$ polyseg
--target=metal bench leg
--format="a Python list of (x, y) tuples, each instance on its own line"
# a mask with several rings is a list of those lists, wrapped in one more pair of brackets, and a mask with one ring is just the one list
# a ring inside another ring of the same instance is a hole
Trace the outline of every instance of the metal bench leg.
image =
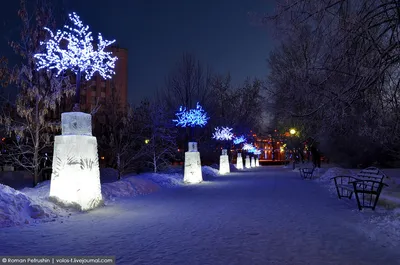
[(360, 198), (358, 198), (358, 194), (356, 185), (353, 181), (354, 192), (356, 195), (357, 202), (358, 208), (361, 212), (362, 209), (360, 201)]
[(375, 210), (375, 208), (379, 199), (380, 194), (382, 190), (382, 187), (379, 187), (377, 192), (373, 207), (372, 206), (372, 210)]
[(338, 196), (339, 199), (341, 199), (341, 197), (337, 183), (336, 177), (334, 180), (336, 189)]

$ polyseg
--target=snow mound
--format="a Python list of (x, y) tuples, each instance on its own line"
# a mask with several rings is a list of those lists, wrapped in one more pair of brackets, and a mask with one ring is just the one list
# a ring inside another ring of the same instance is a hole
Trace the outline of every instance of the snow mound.
[(209, 166), (203, 166), (202, 168), (202, 172), (203, 178), (204, 180), (208, 180), (216, 177), (219, 176), (219, 170)]
[(170, 188), (182, 185), (183, 183), (183, 174), (177, 173), (169, 174), (149, 173), (145, 173), (137, 176), (137, 178), (148, 180), (149, 180), (163, 188)]
[(59, 216), (62, 211), (48, 201), (41, 200), (40, 196), (46, 193), (46, 189), (47, 185), (45, 184), (38, 188), (38, 196), (31, 197), (27, 194), (18, 191), (8, 186), (0, 184), (0, 227), (14, 226), (18, 225), (27, 224), (50, 221)]
[(108, 201), (112, 201), (116, 198), (121, 197), (132, 197), (140, 195), (148, 194), (157, 191), (159, 188), (159, 186), (149, 181), (140, 178), (136, 176), (130, 176), (132, 177), (127, 177), (115, 182), (102, 184), (102, 191), (103, 199), (107, 202)]

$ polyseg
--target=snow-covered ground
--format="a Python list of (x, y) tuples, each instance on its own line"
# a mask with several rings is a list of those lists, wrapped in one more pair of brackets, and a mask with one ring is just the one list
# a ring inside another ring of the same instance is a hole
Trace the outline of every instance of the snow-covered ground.
[[(369, 225), (362, 225), (357, 228), (366, 234), (372, 239), (379, 240), (384, 244), (400, 248), (400, 198), (396, 196), (398, 194), (400, 185), (400, 169), (387, 169), (383, 172), (389, 177), (384, 181), (390, 186), (384, 188), (377, 207), (374, 213), (367, 209), (360, 211), (357, 208), (356, 198), (349, 199), (344, 198), (340, 201), (354, 208), (354, 212), (358, 213), (363, 223), (374, 225), (372, 230)], [(345, 169), (338, 167), (334, 167), (330, 168), (321, 169), (324, 171), (317, 180), (328, 189), (332, 197), (337, 197), (337, 192), (334, 183), (330, 178), (340, 175), (350, 175), (354, 176), (361, 170), (353, 169)]]
[[(50, 181), (46, 181), (41, 183), (34, 188), (24, 188), (20, 190), (16, 190), (8, 186), (0, 184), (0, 227), (15, 226), (55, 221), (58, 218), (68, 217), (78, 211), (74, 209), (63, 208), (48, 199), (50, 187)], [(117, 177), (117, 173), (112, 169), (108, 169), (102, 170), (102, 193), (105, 205), (112, 204), (117, 198), (132, 197), (151, 193), (157, 191), (161, 188), (169, 188), (183, 185), (183, 178), (182, 169), (178, 168), (172, 168), (162, 174), (150, 173), (146, 173), (138, 175), (128, 175), (123, 177), (120, 181), (116, 181)], [(205, 165), (202, 169), (205, 181), (218, 175), (218, 171)]]
[[(215, 169), (210, 168), (206, 169), (212, 176), (209, 181), (194, 185), (182, 185), (177, 175), (169, 175), (168, 180), (159, 182), (159, 177), (152, 174), (132, 177), (147, 183), (154, 177), (157, 188), (161, 185), (171, 185), (178, 188), (161, 189), (151, 195), (130, 197), (138, 193), (138, 189), (125, 188), (132, 181), (124, 179), (126, 185), (117, 186), (115, 190), (126, 190), (120, 193), (115, 192), (107, 198), (116, 199), (105, 206), (86, 213), (74, 213), (68, 217), (56, 218), (54, 222), (0, 228), (0, 254), (5, 255), (107, 255), (116, 256), (118, 264), (294, 264), (309, 264), (313, 265), (330, 264), (400, 264), (399, 239), (395, 240), (384, 233), (370, 234), (365, 231), (379, 231), (379, 223), (365, 222), (371, 218), (387, 218), (386, 212), (358, 211), (355, 205), (338, 199), (321, 187), (319, 182), (301, 180), (298, 174), (281, 167), (261, 167), (237, 172), (223, 176), (218, 176)], [(118, 194), (127, 196), (122, 198)]]

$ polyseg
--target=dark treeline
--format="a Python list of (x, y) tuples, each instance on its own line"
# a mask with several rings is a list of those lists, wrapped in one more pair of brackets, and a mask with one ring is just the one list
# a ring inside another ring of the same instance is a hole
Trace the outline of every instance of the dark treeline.
[(295, 1), (280, 1), (275, 15), (263, 19), (276, 31), (276, 38), (280, 39), (280, 44), (271, 54), (269, 58), (270, 73), (268, 79), (268, 91), (274, 96), (276, 124), (282, 127), (296, 126), (300, 128), (303, 136), (310, 136), (320, 141), (321, 149), (333, 160), (348, 166), (369, 165), (376, 163), (387, 166), (400, 158), (400, 139), (399, 128), (400, 124), (399, 61), (400, 48), (399, 41), (399, 2), (392, 0), (299, 0)]

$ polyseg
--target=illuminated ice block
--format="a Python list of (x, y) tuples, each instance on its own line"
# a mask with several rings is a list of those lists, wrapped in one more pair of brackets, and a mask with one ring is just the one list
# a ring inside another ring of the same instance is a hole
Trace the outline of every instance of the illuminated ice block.
[(188, 145), (188, 151), (191, 152), (198, 152), (197, 143), (198, 142), (189, 142)]
[(250, 167), (255, 167), (255, 161), (254, 157), (251, 157)]
[(101, 205), (102, 199), (97, 144), (97, 139), (91, 135), (91, 121), (90, 114), (82, 113), (82, 116), (76, 112), (62, 114), (62, 135), (55, 137), (53, 162), (49, 196), (62, 203), (74, 205), (82, 210), (89, 210)]
[(239, 169), (243, 169), (243, 159), (241, 153), (238, 153), (237, 155), (237, 159), (236, 168)]
[(256, 158), (255, 161), (255, 166), (257, 167), (261, 166), (259, 164), (259, 158)]
[(61, 116), (62, 131), (62, 135), (85, 135), (92, 136), (92, 125), (91, 114), (79, 112), (68, 112), (66, 113), (62, 113)]
[(250, 158), (249, 155), (247, 155), (245, 161), (245, 167), (247, 168), (251, 168), (250, 162)]
[(195, 142), (189, 142), (188, 145), (188, 152), (185, 152), (184, 173), (184, 182), (187, 183), (193, 184), (202, 182), (203, 178), (202, 177), (201, 165), (200, 154), (197, 150), (197, 143)]
[(222, 155), (220, 157), (219, 173), (221, 174), (225, 174), (230, 173), (230, 171), (229, 158), (227, 154), (227, 150), (226, 149), (222, 149)]

